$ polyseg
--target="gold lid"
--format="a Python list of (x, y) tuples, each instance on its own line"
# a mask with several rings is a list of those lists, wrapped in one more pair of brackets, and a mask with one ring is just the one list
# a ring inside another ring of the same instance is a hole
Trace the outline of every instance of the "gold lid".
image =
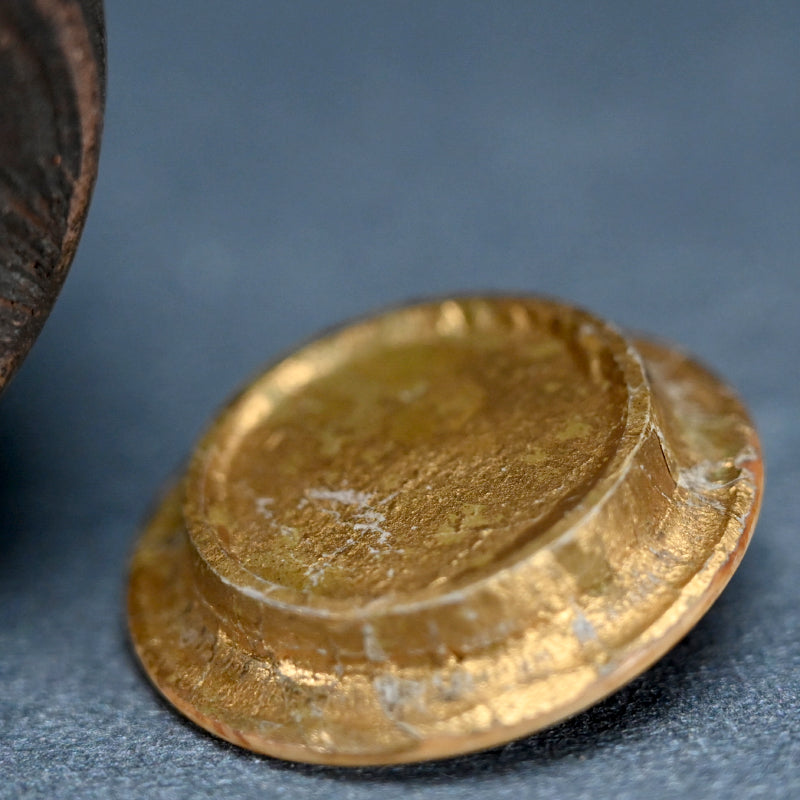
[(541, 729), (593, 704), (646, 669), (694, 625), (723, 588), (742, 556), (757, 515), (763, 478), (757, 435), (733, 393), (693, 361), (662, 345), (626, 339), (615, 328), (576, 308), (534, 298), (476, 298), (443, 301), (404, 308), (343, 328), (302, 348), (259, 377), (226, 408), (199, 444), (182, 485), (168, 494), (145, 531), (133, 561), (129, 597), (130, 627), (137, 653), (155, 685), (177, 708), (212, 733), (259, 752), (293, 760), (350, 765), (417, 761), (483, 748)]

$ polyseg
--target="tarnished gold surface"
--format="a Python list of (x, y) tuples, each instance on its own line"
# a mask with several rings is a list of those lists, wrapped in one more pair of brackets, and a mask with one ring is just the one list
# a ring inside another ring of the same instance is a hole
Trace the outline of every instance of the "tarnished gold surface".
[(644, 670), (687, 632), (720, 592), (741, 558), (757, 515), (763, 477), (756, 433), (734, 394), (695, 363), (662, 345), (630, 340), (589, 314), (557, 303), (529, 298), (479, 298), (437, 302), (393, 311), (327, 335), (274, 366), (237, 397), (202, 439), (182, 484), (170, 492), (147, 527), (133, 561), (129, 598), (130, 627), (137, 653), (156, 686), (173, 704), (204, 728), (237, 744), (278, 757), (331, 764), (391, 763), (442, 757), (489, 746), (543, 728), (594, 703)]

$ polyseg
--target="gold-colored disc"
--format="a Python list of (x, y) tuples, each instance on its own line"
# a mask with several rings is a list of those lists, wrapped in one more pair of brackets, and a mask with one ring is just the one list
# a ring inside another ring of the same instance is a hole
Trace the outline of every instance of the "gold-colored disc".
[(197, 448), (184, 481), (167, 495), (145, 531), (133, 561), (129, 598), (130, 629), (138, 655), (155, 685), (178, 708), (205, 729), (252, 750), (294, 760), (349, 765), (416, 761), (483, 748), (541, 729), (594, 703), (644, 670), (687, 632), (719, 594), (743, 554), (757, 515), (763, 477), (758, 441), (747, 415), (729, 389), (691, 360), (664, 346), (629, 339), (583, 310), (533, 298), (474, 298), (430, 303), (396, 310), (339, 330), (299, 350), (260, 376), (226, 408)]

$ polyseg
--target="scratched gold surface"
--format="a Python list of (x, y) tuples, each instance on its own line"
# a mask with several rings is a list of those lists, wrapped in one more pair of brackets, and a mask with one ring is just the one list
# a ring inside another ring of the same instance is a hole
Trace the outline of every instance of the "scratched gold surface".
[(537, 298), (467, 298), (411, 306), (348, 326), (302, 348), (252, 382), (215, 421), (195, 451), (184, 480), (168, 493), (144, 533), (131, 567), (129, 623), (137, 653), (153, 682), (173, 704), (207, 730), (248, 748), (279, 757), (332, 764), (391, 763), (443, 757), (496, 744), (543, 728), (597, 701), (645, 669), (683, 635), (709, 607), (740, 560), (756, 519), (763, 478), (756, 434), (734, 393), (697, 364), (663, 345), (631, 340), (586, 312)]

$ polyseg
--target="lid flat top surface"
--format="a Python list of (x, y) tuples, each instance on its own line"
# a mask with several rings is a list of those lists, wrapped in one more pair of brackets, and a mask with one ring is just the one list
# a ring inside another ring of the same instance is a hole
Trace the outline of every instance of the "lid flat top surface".
[(296, 590), (299, 595), (358, 601), (434, 587), (444, 592), (492, 571), (542, 534), (585, 498), (615, 459), (628, 414), (628, 389), (622, 367), (614, 360), (628, 358), (619, 336), (588, 315), (541, 301), (453, 301), (394, 312), (348, 329), (301, 350), (260, 377), (226, 412), (197, 459), (188, 491), (193, 515), (212, 522), (225, 550), (247, 570), (269, 583)]

